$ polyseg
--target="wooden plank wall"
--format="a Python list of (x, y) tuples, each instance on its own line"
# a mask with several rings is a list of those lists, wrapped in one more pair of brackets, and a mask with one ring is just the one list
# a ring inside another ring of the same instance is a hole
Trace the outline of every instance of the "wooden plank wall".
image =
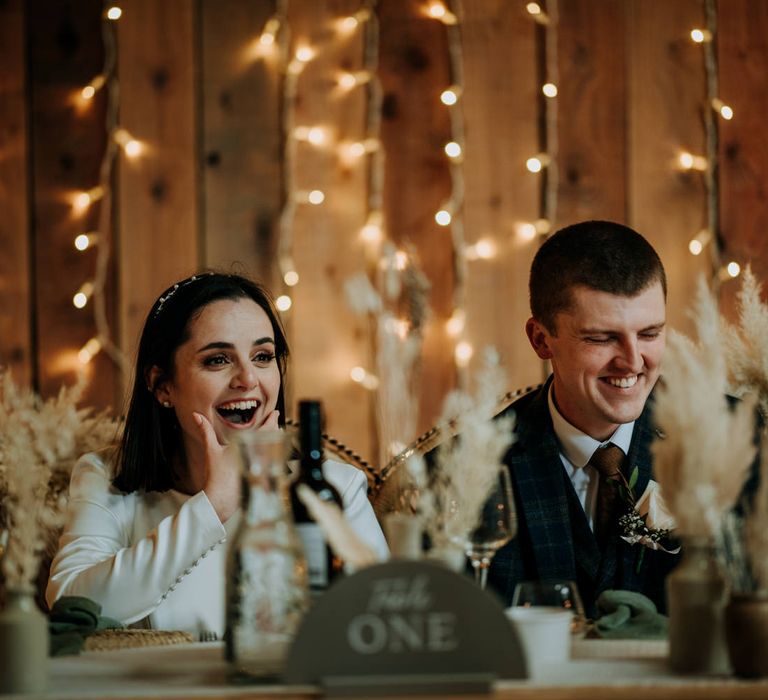
[[(147, 146), (140, 159), (120, 161), (116, 183), (114, 267), (108, 292), (115, 336), (129, 356), (148, 306), (168, 283), (205, 266), (244, 269), (280, 293), (284, 291), (275, 263), (281, 179), (280, 83), (275, 64), (247, 53), (275, 5), (259, 0), (133, 0), (117, 25), (122, 125)], [(689, 331), (686, 312), (698, 275), (709, 273), (708, 256), (691, 257), (687, 243), (706, 223), (706, 190), (701, 173), (681, 172), (675, 161), (681, 150), (703, 154), (706, 99), (703, 48), (689, 40), (690, 29), (704, 23), (702, 0), (560, 0), (557, 34), (559, 178), (557, 226), (588, 218), (611, 218), (634, 225), (656, 245), (668, 270), (670, 325)], [(75, 253), (73, 235), (95, 225), (98, 208), (73, 218), (70, 195), (95, 184), (104, 147), (104, 96), (98, 94), (87, 110), (77, 109), (70, 97), (102, 69), (101, 2), (7, 1), (0, 5), (0, 266), (0, 361), (48, 395), (74, 378), (75, 353), (94, 332), (92, 314), (72, 308), (71, 295), (94, 271), (95, 252)], [(348, 310), (343, 290), (345, 280), (368, 265), (357, 235), (365, 214), (365, 176), (362, 166), (341, 166), (334, 146), (363, 134), (364, 90), (341, 93), (334, 87), (338, 71), (361, 66), (361, 33), (339, 35), (333, 21), (359, 8), (357, 0), (291, 0), (289, 22), (294, 47), (305, 41), (318, 51), (299, 79), (296, 124), (327, 127), (330, 141), (322, 148), (300, 147), (297, 154), (297, 187), (325, 191), (325, 205), (297, 209), (292, 251), (301, 279), (285, 317), (293, 347), (291, 399), (315, 394), (327, 402), (330, 431), (368, 457), (377, 453), (372, 395), (348, 378), (352, 365), (374, 366), (369, 324)], [(519, 225), (538, 218), (542, 179), (525, 171), (525, 160), (539, 149), (544, 29), (530, 18), (522, 0), (464, 1), (462, 37), (466, 241), (495, 238), (496, 258), (469, 262), (466, 287), (467, 337), (476, 350), (493, 343), (501, 352), (513, 388), (540, 381), (543, 372), (525, 338), (528, 268), (538, 242), (520, 240)], [(386, 156), (385, 209), (389, 235), (398, 245), (413, 244), (432, 285), (430, 322), (421, 363), (419, 429), (432, 425), (446, 392), (456, 384), (452, 340), (445, 332), (454, 286), (450, 239), (432, 217), (451, 189), (449, 165), (441, 149), (450, 136), (449, 114), (438, 98), (450, 79), (446, 26), (426, 16), (422, 0), (380, 0), (380, 78), (384, 91), (382, 138)], [(752, 264), (761, 279), (768, 278), (765, 197), (768, 157), (762, 122), (768, 107), (768, 8), (750, 0), (720, 0), (717, 44), (721, 96), (736, 111), (732, 122), (720, 121), (720, 196), (723, 257)], [(117, 371), (102, 353), (92, 366), (91, 403), (118, 406), (122, 386)], [(723, 308), (731, 311), (737, 281), (722, 284)]]
[(0, 66), (5, 67), (0, 72), (0, 212), (0, 295), (3, 311), (0, 315), (0, 364), (10, 369), (15, 379), (24, 386), (30, 383), (33, 371), (32, 354), (30, 255), (29, 200), (27, 171), (28, 139), (25, 99), (27, 80), (24, 50), (24, 0), (13, 0), (0, 5)]

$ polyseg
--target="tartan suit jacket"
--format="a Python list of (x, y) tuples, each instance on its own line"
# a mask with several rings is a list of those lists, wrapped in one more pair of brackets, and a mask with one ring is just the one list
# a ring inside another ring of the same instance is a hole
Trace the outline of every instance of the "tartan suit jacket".
[[(518, 534), (494, 556), (489, 573), (488, 584), (510, 605), (516, 583), (523, 580), (565, 579), (577, 582), (588, 618), (595, 616), (595, 599), (604, 590), (612, 588), (637, 591), (652, 599), (662, 613), (666, 611), (665, 578), (678, 562), (680, 556), (648, 549), (639, 544), (631, 545), (620, 539), (618, 532), (613, 533), (603, 552), (599, 547), (561, 460), (560, 452), (548, 408), (547, 397), (552, 377), (542, 387), (523, 396), (499, 415), (515, 413), (517, 440), (510, 448), (504, 460), (511, 474), (517, 513)], [(657, 434), (651, 423), (652, 402), (650, 398), (634, 427), (631, 444), (623, 470), (627, 479), (636, 465), (638, 477), (634, 492), (639, 499), (652, 475), (651, 443)]]

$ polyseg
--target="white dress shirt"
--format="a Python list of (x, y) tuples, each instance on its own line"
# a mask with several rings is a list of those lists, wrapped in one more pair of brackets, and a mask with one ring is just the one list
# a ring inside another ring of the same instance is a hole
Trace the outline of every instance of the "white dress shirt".
[(560, 447), (560, 456), (566, 471), (587, 517), (590, 527), (594, 529), (593, 523), (599, 479), (598, 471), (588, 463), (596, 450), (611, 443), (621, 448), (625, 455), (628, 454), (634, 428), (634, 421), (620, 425), (608, 439), (601, 442), (584, 433), (569, 423), (559, 412), (554, 402), (553, 393), (553, 385), (551, 385), (548, 394), (549, 411), (552, 419), (554, 431)]
[[(63, 595), (85, 596), (102, 605), (102, 614), (132, 624), (167, 630), (186, 630), (196, 635), (213, 631), (220, 636), (224, 633), (225, 569), (227, 545), (239, 524), (240, 510), (223, 525), (203, 490), (192, 496), (176, 491), (125, 494), (111, 485), (112, 472), (99, 454), (83, 455), (74, 467), (71, 478), (67, 521), (52, 566), (46, 596), (49, 605)], [(370, 546), (382, 560), (388, 558), (388, 547), (367, 496), (367, 479), (361, 471), (350, 465), (328, 460), (323, 465), (324, 476), (338, 489), (344, 504), (344, 514), (360, 538)]]

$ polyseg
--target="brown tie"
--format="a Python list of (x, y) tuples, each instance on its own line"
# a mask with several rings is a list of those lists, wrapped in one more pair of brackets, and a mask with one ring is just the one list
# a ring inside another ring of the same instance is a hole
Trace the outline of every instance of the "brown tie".
[(615, 527), (618, 515), (619, 495), (617, 486), (621, 481), (621, 469), (624, 458), (624, 452), (618, 446), (610, 444), (606, 447), (597, 449), (588, 463), (596, 469), (600, 477), (597, 494), (594, 521), (594, 531), (598, 544), (602, 547), (606, 542), (609, 532)]

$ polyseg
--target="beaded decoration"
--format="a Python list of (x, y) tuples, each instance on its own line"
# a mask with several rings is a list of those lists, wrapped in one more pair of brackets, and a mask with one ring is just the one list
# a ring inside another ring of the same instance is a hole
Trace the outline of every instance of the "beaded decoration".
[(154, 319), (159, 315), (165, 303), (180, 289), (191, 284), (199, 279), (217, 274), (213, 272), (193, 275), (173, 285), (163, 292), (155, 303), (155, 309), (152, 315)]

